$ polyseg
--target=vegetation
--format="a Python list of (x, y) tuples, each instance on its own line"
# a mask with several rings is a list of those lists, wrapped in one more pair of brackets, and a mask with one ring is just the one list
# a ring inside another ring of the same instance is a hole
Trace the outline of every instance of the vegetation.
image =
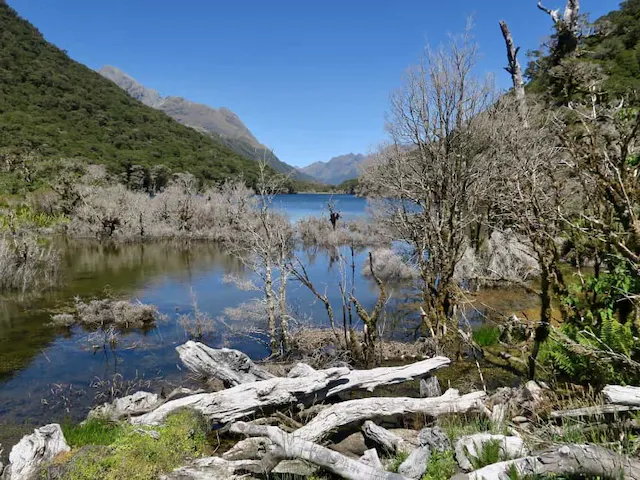
[(87, 445), (111, 445), (125, 433), (122, 425), (104, 420), (95, 418), (90, 418), (81, 424), (63, 423), (62, 428), (66, 441), (73, 450)]
[(65, 427), (65, 433), (69, 432), (72, 446), (77, 447), (84, 445), (106, 445), (107, 449), (94, 449), (69, 459), (61, 478), (65, 480), (92, 480), (97, 478), (117, 480), (122, 478), (141, 479), (157, 478), (160, 474), (168, 472), (190, 459), (201, 457), (211, 451), (207, 439), (208, 428), (200, 415), (192, 411), (185, 410), (168, 416), (163, 426), (150, 430), (128, 426), (112, 427), (95, 419), (80, 427)]
[[(256, 164), (192, 129), (181, 125), (166, 115), (136, 101), (114, 84), (88, 68), (70, 59), (65, 52), (46, 42), (35, 28), (21, 18), (3, 1), (0, 5), (0, 23), (4, 26), (0, 46), (0, 143), (2, 147), (2, 193), (17, 193), (22, 188), (34, 190), (48, 177), (41, 159), (80, 158), (87, 162), (105, 164), (111, 172), (129, 176), (134, 174), (134, 165), (140, 165), (149, 177), (153, 166), (162, 164), (174, 172), (189, 171), (202, 181), (219, 182), (231, 177), (242, 177), (250, 183), (255, 180), (257, 172)], [(27, 158), (32, 151), (37, 154)]]
[(441, 451), (437, 450), (431, 454), (426, 473), (423, 475), (422, 480), (439, 480), (449, 478), (455, 474), (457, 467), (453, 451), (449, 450)]

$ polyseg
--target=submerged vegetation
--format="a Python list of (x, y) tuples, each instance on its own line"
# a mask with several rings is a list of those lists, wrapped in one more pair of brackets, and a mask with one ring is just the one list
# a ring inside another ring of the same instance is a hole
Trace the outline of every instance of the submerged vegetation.
[[(284, 441), (261, 459), (307, 456), (335, 473), (342, 465), (318, 445), (283, 453), (304, 438), (284, 433), (304, 428), (327, 406), (310, 405), (334, 388), (328, 381), (350, 374), (344, 366), (373, 367), (416, 359), (437, 354), (456, 359), (459, 370), (440, 376), (464, 391), (482, 387), (470, 407), (452, 389), (441, 395), (439, 378), (410, 374), (413, 388), (444, 411), (423, 411), (413, 406), (387, 416), (383, 407), (358, 410), (347, 428), (369, 419), (414, 421), (415, 457), (400, 449), (410, 443), (382, 431), (386, 470), (403, 472), (418, 458), (416, 479), (448, 479), (460, 469), (475, 471), (513, 457), (546, 468), (560, 457), (558, 473), (564, 476), (567, 457), (584, 455), (593, 443), (603, 445), (594, 464), (578, 461), (582, 477), (619, 475), (619, 468), (639, 469), (635, 393), (617, 403), (599, 392), (606, 384), (637, 385), (640, 380), (640, 182), (638, 174), (640, 115), (635, 89), (640, 66), (639, 1), (629, 0), (588, 29), (576, 0), (569, 0), (563, 13), (538, 6), (553, 22), (553, 33), (544, 49), (533, 53), (526, 85), (508, 24), (501, 22), (514, 89), (499, 93), (491, 81), (477, 76), (478, 48), (469, 29), (436, 49), (429, 49), (390, 101), (389, 138), (358, 179), (339, 186), (372, 199), (369, 219), (347, 221), (329, 196), (323, 216), (292, 221), (274, 207), (274, 195), (291, 189), (290, 179), (274, 173), (264, 161), (247, 166), (227, 150), (124, 97), (45, 42), (0, 2), (0, 15), (9, 25), (0, 66), (7, 88), (4, 109), (14, 143), (3, 153), (2, 191), (9, 194), (0, 207), (0, 289), (25, 291), (50, 287), (57, 281), (60, 258), (43, 233), (110, 244), (170, 241), (187, 248), (197, 242), (215, 242), (236, 259), (248, 276), (225, 272), (225, 280), (253, 296), (214, 319), (201, 311), (192, 293), (193, 312), (176, 316), (186, 338), (200, 340), (214, 333), (223, 340), (239, 336), (262, 344), (282, 371), (303, 360), (279, 379), (237, 352), (243, 376), (217, 380), (239, 386), (240, 397), (202, 397), (192, 403), (205, 412), (228, 408), (217, 420), (222, 426), (243, 418), (231, 410), (256, 400), (246, 417), (276, 413), (264, 423), (236, 424), (234, 432)], [(52, 462), (60, 479), (154, 478), (213, 450), (206, 437), (211, 427), (194, 411), (178, 411), (156, 428), (97, 420), (62, 427), (73, 452)], [(114, 350), (122, 330), (151, 328), (161, 316), (155, 307), (112, 299), (87, 301), (77, 298), (74, 312), (53, 315), (50, 323), (62, 329), (79, 324), (98, 331), (93, 352)], [(537, 299), (536, 309), (490, 312), (492, 322), (474, 323), (467, 314), (488, 315), (479, 291), (506, 292), (505, 288), (522, 290)], [(18, 54), (22, 38), (30, 38), (42, 70), (29, 82), (20, 82), (6, 63), (16, 55), (21, 66), (32, 57)], [(293, 284), (320, 304), (328, 328), (318, 331), (290, 297)], [(326, 286), (299, 251), (327, 250), (336, 280)], [(135, 405), (124, 416), (153, 414), (172, 401), (164, 391), (158, 398), (146, 392), (139, 398), (154, 404), (143, 412)], [(90, 144), (89, 163), (62, 161), (57, 175), (47, 157), (73, 156)], [(364, 304), (356, 271), (368, 278), (375, 300)], [(475, 456), (459, 448), (462, 437), (480, 433)], [(486, 375), (489, 365), (509, 374), (500, 389)], [(139, 387), (117, 389), (107, 381), (105, 399), (116, 400)], [(392, 298), (401, 290), (406, 317), (390, 311)], [(46, 74), (59, 61), (74, 77)], [(357, 461), (361, 468), (382, 469), (375, 457)], [(88, 102), (88, 88), (105, 94), (101, 104)], [(323, 393), (296, 388), (305, 381), (318, 382)], [(605, 457), (616, 466), (615, 472), (597, 470)], [(505, 433), (520, 447), (514, 454), (506, 449)], [(34, 108), (45, 110), (44, 121), (33, 125)], [(407, 336), (404, 343), (390, 337), (393, 327)], [(208, 367), (221, 376), (220, 359), (210, 360)], [(25, 138), (31, 138), (32, 152), (20, 151)], [(295, 392), (279, 391), (279, 383), (295, 385)], [(519, 478), (519, 466), (505, 470), (511, 478)], [(473, 372), (472, 382), (464, 383), (462, 369)], [(194, 391), (179, 389), (177, 396), (191, 396)], [(82, 88), (73, 86), (74, 78), (86, 80)], [(367, 258), (360, 267), (355, 261), (358, 253)], [(319, 444), (331, 436), (310, 437)], [(250, 385), (267, 377), (270, 384)], [(153, 141), (157, 151), (142, 147)]]

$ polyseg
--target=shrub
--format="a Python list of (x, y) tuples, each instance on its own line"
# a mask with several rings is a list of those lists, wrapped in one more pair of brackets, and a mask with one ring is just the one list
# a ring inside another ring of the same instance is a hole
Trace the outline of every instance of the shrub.
[(57, 251), (50, 246), (39, 243), (33, 236), (17, 234), (12, 236), (0, 235), (0, 285), (0, 290), (16, 290), (22, 292), (33, 289), (51, 287), (58, 281), (60, 260)]
[(127, 301), (108, 299), (92, 300), (86, 303), (79, 298), (75, 298), (75, 314), (57, 314), (52, 316), (50, 325), (56, 327), (68, 327), (76, 323), (91, 327), (101, 327), (106, 331), (109, 326), (120, 328), (142, 328), (153, 324), (158, 320), (164, 318), (155, 306), (141, 303), (132, 303)]
[(446, 450), (444, 451), (436, 451), (431, 454), (426, 473), (423, 475), (422, 480), (439, 480), (451, 478), (456, 473), (456, 462), (454, 456), (454, 452), (451, 450)]
[(473, 341), (481, 347), (486, 347), (497, 344), (501, 334), (499, 327), (488, 325), (483, 325), (476, 329), (472, 331)]

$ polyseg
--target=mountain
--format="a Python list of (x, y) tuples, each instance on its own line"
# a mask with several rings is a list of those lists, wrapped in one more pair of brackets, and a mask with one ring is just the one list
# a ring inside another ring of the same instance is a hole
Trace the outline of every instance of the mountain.
[[(228, 177), (242, 174), (249, 182), (257, 177), (256, 164), (211, 138), (181, 124), (163, 113), (143, 104), (94, 71), (68, 57), (65, 52), (46, 41), (38, 30), (21, 17), (4, 2), (0, 0), (0, 155), (22, 153), (44, 159), (81, 158), (87, 162), (104, 164), (114, 173), (125, 173), (134, 163), (148, 167), (162, 163), (174, 171), (188, 171), (206, 181), (221, 181)], [(2, 166), (12, 175), (18, 176), (17, 169), (11, 169), (8, 159)], [(138, 92), (145, 101), (151, 101), (149, 92)], [(3, 174), (1, 183), (6, 182), (7, 175)]]
[(347, 180), (354, 179), (358, 177), (360, 173), (360, 169), (367, 161), (371, 157), (360, 154), (349, 153), (348, 154), (335, 157), (326, 162), (318, 161), (300, 169), (304, 173), (312, 177), (317, 181), (333, 185), (337, 185)]
[(293, 167), (279, 160), (269, 149), (259, 142), (236, 114), (227, 108), (222, 107), (217, 109), (200, 103), (192, 102), (184, 98), (172, 96), (163, 97), (155, 90), (145, 87), (121, 70), (112, 66), (104, 66), (98, 72), (119, 86), (135, 99), (140, 101), (146, 105), (161, 111), (183, 124), (210, 135), (226, 145), (241, 155), (254, 160), (266, 159), (268, 164), (281, 173), (291, 174), (295, 178), (301, 180), (311, 180), (311, 178)]

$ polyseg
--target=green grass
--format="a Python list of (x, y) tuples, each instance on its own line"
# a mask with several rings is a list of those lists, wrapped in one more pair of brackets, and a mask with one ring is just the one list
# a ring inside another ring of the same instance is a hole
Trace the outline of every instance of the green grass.
[(409, 455), (406, 451), (401, 451), (396, 454), (396, 455), (392, 460), (389, 465), (388, 467), (388, 471), (397, 473), (398, 469), (403, 462), (407, 459)]
[[(167, 417), (164, 425), (152, 429), (144, 427), (135, 428), (130, 425), (122, 425), (120, 431), (115, 433), (106, 428), (104, 423), (92, 423), (79, 429), (67, 429), (71, 434), (71, 442), (79, 445), (92, 439), (110, 443), (106, 450), (93, 450), (76, 458), (71, 457), (61, 480), (118, 480), (122, 479), (141, 480), (155, 479), (162, 474), (168, 472), (192, 459), (210, 454), (211, 448), (207, 441), (208, 428), (201, 415), (192, 411), (182, 410)], [(159, 434), (159, 439), (140, 431), (153, 430)]]
[(87, 445), (110, 445), (125, 433), (125, 428), (119, 424), (100, 419), (89, 419), (81, 425), (77, 424), (63, 423), (61, 426), (67, 443), (73, 448), (81, 447)]
[(497, 344), (500, 337), (500, 331), (497, 327), (489, 325), (482, 325), (482, 326), (472, 331), (472, 336), (474, 341), (481, 347), (486, 347), (491, 346)]
[(462, 436), (481, 432), (500, 433), (492, 422), (483, 415), (469, 414), (462, 415), (454, 414), (452, 415), (444, 415), (438, 418), (437, 424), (447, 435), (452, 443)]
[(502, 453), (502, 448), (501, 450), (502, 442), (499, 440), (490, 440), (482, 445), (477, 457), (470, 455), (468, 457), (475, 470), (479, 469), (485, 466), (503, 461), (507, 459)]
[(455, 474), (457, 466), (453, 450), (447, 450), (445, 451), (438, 451), (432, 452), (427, 469), (421, 480), (439, 480), (448, 479)]

